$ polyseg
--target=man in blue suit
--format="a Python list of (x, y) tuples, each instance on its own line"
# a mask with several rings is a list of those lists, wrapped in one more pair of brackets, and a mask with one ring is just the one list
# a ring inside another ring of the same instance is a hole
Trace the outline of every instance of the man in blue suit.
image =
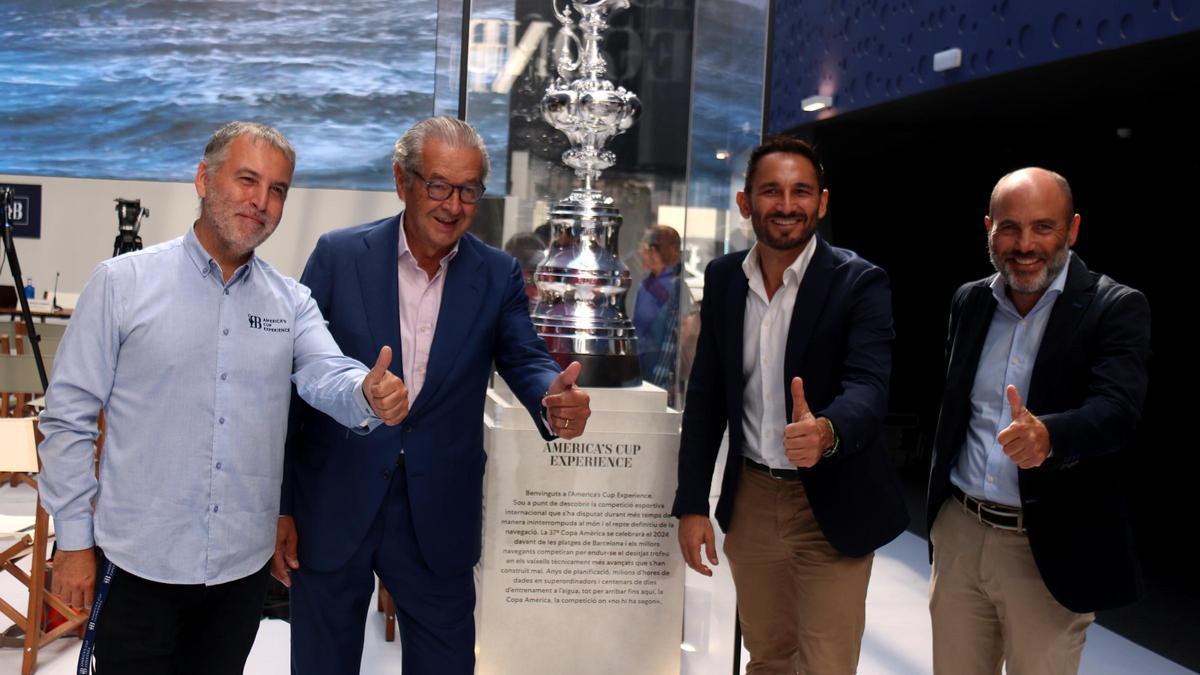
[(829, 246), (815, 232), (829, 200), (816, 150), (801, 140), (775, 136), (751, 152), (744, 189), (736, 198), (743, 218), (750, 218), (758, 241), (752, 249), (718, 258), (706, 268), (699, 339), (684, 410), (674, 514), (679, 517), (679, 540), (685, 560), (696, 571), (711, 576), (701, 551), (712, 565), (718, 562), (708, 508), (711, 479), (725, 427), (729, 427), (729, 449), (715, 518), (726, 533), (724, 549), (731, 566), (742, 630), (751, 657), (746, 673), (855, 673), (865, 621), (865, 599), (874, 550), (897, 536), (908, 523), (897, 476), (887, 457), (880, 433), (887, 406), (893, 332), (887, 274), (850, 251)]
[(574, 385), (578, 363), (561, 372), (530, 323), (521, 271), (515, 259), (467, 234), (483, 191), (489, 163), (482, 139), (466, 122), (440, 116), (419, 122), (396, 142), (393, 168), (397, 193), (406, 205), (401, 215), (322, 235), (300, 280), (310, 287), (336, 341), (347, 354), (376, 353), (381, 343), (401, 346), (391, 366), (407, 383), (411, 407), (403, 423), (363, 442), (311, 408), (297, 403), (289, 428), (288, 462), (274, 573), (286, 581), (290, 570), (293, 673), (358, 673), (368, 606), (377, 573), (396, 602), (404, 673), (471, 674), (474, 666), (474, 591), (472, 569), (480, 557), (483, 466), (483, 409), (492, 363), (534, 418), (543, 437), (573, 438), (581, 434), (590, 412), (587, 394)]

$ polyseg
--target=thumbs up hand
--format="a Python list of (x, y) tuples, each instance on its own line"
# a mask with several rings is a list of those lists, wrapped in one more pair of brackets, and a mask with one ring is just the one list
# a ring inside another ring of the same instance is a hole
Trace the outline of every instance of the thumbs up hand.
[(1002, 446), (1005, 453), (1019, 468), (1028, 469), (1038, 467), (1045, 461), (1051, 449), (1049, 433), (1044, 424), (1024, 407), (1020, 394), (1015, 386), (1009, 385), (1006, 390), (1006, 396), (1012, 415), (1012, 423), (999, 433), (997, 439)]
[(389, 426), (395, 426), (402, 422), (408, 412), (408, 391), (404, 382), (388, 370), (393, 353), (389, 346), (382, 347), (375, 363), (363, 381), (362, 389), (374, 413)]
[(793, 404), (791, 423), (784, 427), (784, 446), (789, 462), (798, 467), (807, 468), (814, 466), (821, 458), (825, 450), (834, 444), (831, 425), (814, 417), (807, 403), (804, 392), (802, 378), (794, 377), (791, 383), (791, 389)]
[(583, 433), (590, 413), (590, 395), (575, 384), (581, 370), (581, 364), (577, 361), (572, 363), (556, 377), (543, 399), (542, 404), (546, 409), (547, 419), (554, 434), (564, 439), (576, 438)]

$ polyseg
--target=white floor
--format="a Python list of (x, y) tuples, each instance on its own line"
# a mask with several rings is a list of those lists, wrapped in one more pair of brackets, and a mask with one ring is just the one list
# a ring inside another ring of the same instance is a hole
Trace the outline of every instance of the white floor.
[[(871, 675), (923, 675), (931, 672), (930, 631), (926, 600), (928, 569), (925, 540), (907, 533), (877, 553), (868, 597), (867, 622), (859, 673)], [(681, 672), (685, 675), (724, 675), (732, 673), (734, 625), (734, 593), (727, 566), (721, 565), (711, 580), (688, 571), (686, 582), (684, 641)], [(1101, 627), (1093, 626), (1089, 632), (1080, 672), (1086, 675), (1126, 675), (1133, 673), (1160, 675), (1185, 675), (1193, 672), (1158, 656)], [(287, 623), (265, 619), (245, 670), (252, 675), (283, 675), (288, 673), (289, 634)], [(366, 620), (367, 632), (362, 671), (363, 675), (386, 675), (400, 673), (399, 642), (385, 643), (382, 616), (372, 610)], [(80, 642), (71, 638), (57, 640), (42, 651), (37, 672), (42, 675), (68, 675), (73, 673)], [(23, 486), (18, 488), (0, 487), (0, 514), (25, 515), (32, 512), (34, 491)], [(0, 597), (23, 609), (26, 601), (22, 588), (6, 573), (0, 580)], [(0, 649), (0, 675), (20, 673), (21, 649)], [(636, 664), (631, 664), (627, 673), (638, 673)], [(741, 662), (744, 668), (748, 656), (742, 651)], [(0, 539), (0, 550), (8, 544)]]

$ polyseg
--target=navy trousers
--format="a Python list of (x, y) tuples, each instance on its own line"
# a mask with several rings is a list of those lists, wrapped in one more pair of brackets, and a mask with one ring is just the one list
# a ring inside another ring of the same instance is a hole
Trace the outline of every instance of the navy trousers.
[(360, 671), (366, 620), (383, 621), (369, 606), (374, 587), (374, 577), (377, 573), (395, 602), (401, 646), (402, 670), (406, 675), (472, 675), (474, 668), (474, 618), (475, 594), (472, 570), (448, 577), (435, 574), (422, 560), (412, 522), (405, 472), (401, 469), (393, 472), (388, 494), (365, 539), (343, 568), (331, 571), (308, 570), (300, 559), (300, 569), (293, 572), (290, 605), (291, 621), (292, 671), (294, 675), (350, 675)]

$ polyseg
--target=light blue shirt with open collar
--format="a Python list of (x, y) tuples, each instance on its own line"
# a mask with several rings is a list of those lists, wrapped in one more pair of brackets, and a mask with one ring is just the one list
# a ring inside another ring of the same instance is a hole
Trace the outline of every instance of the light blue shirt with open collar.
[[(70, 551), (98, 545), (117, 566), (140, 577), (164, 583), (213, 585), (243, 578), (261, 569), (272, 553), (277, 520), (288, 409), (293, 381), (302, 399), (360, 432), (378, 425), (360, 389), (367, 368), (340, 352), (307, 288), (282, 275), (255, 255), (224, 283), (221, 270), (190, 230), (181, 238), (102, 262), (88, 281), (59, 348), (39, 425), (46, 437), (39, 450), (44, 468), (39, 480), (42, 504), (54, 518), (59, 546)], [(98, 411), (103, 407), (106, 415), (106, 439), (96, 480), (92, 461)]]
[(1008, 385), (1014, 385), (1023, 397), (1027, 396), (1038, 351), (1054, 304), (1064, 290), (1069, 260), (1029, 313), (1022, 317), (1007, 295), (1005, 282), (999, 274), (992, 276), (990, 286), (997, 305), (982, 348), (971, 394), (971, 415), (965, 441), (950, 475), (951, 482), (969, 495), (982, 500), (1019, 508), (1021, 504), (1018, 481), (1018, 466), (1007, 457), (997, 437), (1013, 420), (1005, 392)]

